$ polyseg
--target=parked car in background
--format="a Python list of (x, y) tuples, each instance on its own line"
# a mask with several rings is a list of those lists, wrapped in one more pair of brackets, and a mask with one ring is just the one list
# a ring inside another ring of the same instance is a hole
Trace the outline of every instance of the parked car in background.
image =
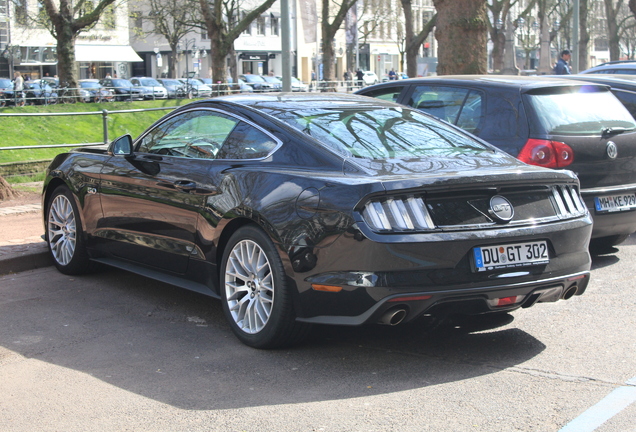
[[(104, 148), (79, 149), (56, 157), (48, 168), (43, 189), (45, 236), (54, 265), (66, 275), (87, 272), (90, 260), (136, 272), (220, 299), (224, 314), (234, 334), (248, 346), (272, 349), (301, 341), (312, 324), (360, 325), (368, 323), (398, 324), (419, 318), (442, 319), (450, 315), (501, 313), (583, 294), (589, 281), (590, 257), (587, 249), (592, 222), (579, 194), (579, 183), (574, 173), (529, 166), (460, 130), (416, 110), (388, 102), (337, 93), (288, 95), (233, 95), (193, 102), (169, 113), (134, 140), (127, 134)], [(86, 194), (87, 185), (100, 193)]]
[(378, 76), (373, 72), (371, 71), (364, 71), (363, 74), (363, 79), (364, 85), (373, 85), (379, 82)]
[[(232, 77), (226, 77), (226, 83), (229, 87), (231, 93), (253, 93), (253, 88), (245, 83), (245, 82), (239, 79), (237, 84), (234, 84)], [(213, 83), (211, 78), (200, 78), (201, 81), (212, 88), (214, 94), (216, 94), (216, 89), (219, 89), (223, 90), (223, 84)]]
[(148, 77), (134, 77), (129, 80), (133, 86), (141, 88), (145, 99), (167, 99), (168, 96), (166, 88), (158, 81), (156, 79)]
[(13, 103), (9, 100), (9, 95), (7, 92), (11, 91), (11, 96), (13, 95), (12, 90), (13, 92), (13, 82), (8, 78), (0, 78), (0, 107), (4, 107), (8, 104)]
[(107, 89), (112, 90), (115, 94), (115, 98), (117, 101), (144, 100), (144, 95), (143, 91), (140, 87), (136, 87), (128, 80), (121, 78), (106, 78), (101, 80), (100, 81), (101, 85)]
[(85, 102), (93, 102), (97, 103), (102, 102), (110, 102), (114, 101), (115, 97), (115, 92), (110, 89), (104, 88), (97, 79), (83, 79), (78, 81), (78, 83), (82, 89), (88, 92), (88, 98), (86, 98)]
[(273, 91), (273, 86), (265, 80), (262, 76), (258, 75), (248, 74), (239, 75), (239, 79), (244, 81), (248, 85), (249, 85), (253, 88), (254, 92), (266, 92)]
[(72, 104), (78, 102), (91, 102), (91, 96), (88, 90), (84, 88), (70, 88), (67, 83), (60, 83), (58, 78), (52, 77), (44, 77), (39, 80), (46, 83), (54, 90), (57, 95), (57, 103), (68, 103)]
[[(291, 77), (291, 88), (292, 92), (308, 92), (309, 90), (309, 86), (301, 81), (297, 78), (295, 77)], [(282, 76), (277, 76), (275, 77), (282, 81)]]
[(263, 76), (262, 78), (273, 87), (271, 91), (282, 91), (282, 86), (283, 88), (282, 82), (281, 80), (274, 76)]
[(417, 108), (472, 133), (527, 163), (552, 168), (566, 168), (576, 172), (581, 182), (581, 192), (594, 220), (593, 242), (596, 247), (608, 247), (620, 243), (636, 230), (636, 121), (606, 86), (573, 82), (569, 80), (545, 77), (483, 76), (474, 75), (434, 77), (394, 81), (358, 90), (357, 94), (393, 101)]
[(213, 93), (212, 87), (206, 84), (199, 79), (195, 78), (190, 78), (188, 79), (184, 78), (179, 79), (184, 85), (185, 90), (187, 95), (191, 95), (191, 97), (200, 98), (204, 98), (211, 97)]
[(580, 72), (580, 74), (617, 74), (632, 75), (636, 74), (636, 61), (630, 60), (625, 61), (614, 61), (603, 63), (594, 67), (588, 69), (584, 71)]
[(163, 79), (158, 79), (158, 81), (166, 90), (168, 99), (183, 98), (186, 96), (185, 87), (183, 83), (176, 79), (161, 78)]
[(54, 89), (45, 81), (37, 79), (38, 80), (24, 81), (24, 91), (27, 104), (44, 105), (57, 104), (58, 96)]

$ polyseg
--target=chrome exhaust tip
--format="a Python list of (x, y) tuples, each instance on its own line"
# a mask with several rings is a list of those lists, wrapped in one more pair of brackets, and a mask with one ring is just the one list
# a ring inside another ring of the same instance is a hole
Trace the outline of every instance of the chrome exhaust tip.
[(575, 285), (573, 285), (564, 292), (561, 298), (564, 300), (568, 300), (569, 299), (577, 293), (578, 289), (579, 288)]
[(381, 318), (380, 321), (381, 324), (393, 326), (400, 324), (404, 319), (406, 317), (407, 313), (405, 309), (396, 309), (387, 311)]

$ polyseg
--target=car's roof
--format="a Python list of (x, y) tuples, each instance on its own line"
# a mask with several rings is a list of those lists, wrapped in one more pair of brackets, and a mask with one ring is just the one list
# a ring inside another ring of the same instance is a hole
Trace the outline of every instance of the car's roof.
[(636, 69), (636, 61), (615, 61), (603, 63), (593, 67), (581, 72), (583, 74), (587, 74), (592, 73), (596, 71), (608, 69)]
[(568, 75), (566, 79), (573, 79), (581, 81), (585, 81), (597, 83), (603, 83), (608, 85), (612, 85), (619, 84), (627, 86), (636, 86), (636, 75), (626, 74), (590, 74), (580, 75)]
[(403, 80), (386, 82), (365, 89), (376, 88), (383, 86), (405, 85), (417, 83), (438, 83), (462, 85), (473, 84), (485, 88), (492, 87), (517, 88), (522, 91), (529, 91), (533, 89), (541, 88), (565, 86), (577, 86), (582, 85), (566, 79), (554, 77), (534, 76), (493, 75), (492, 75), (446, 75), (421, 78), (411, 78)]
[(404, 106), (374, 98), (356, 95), (330, 92), (322, 93), (296, 93), (256, 94), (246, 94), (222, 96), (207, 100), (207, 102), (213, 101), (224, 102), (252, 107), (256, 109), (263, 108), (284, 108), (286, 110), (292, 110), (296, 108), (319, 108), (324, 105), (325, 109), (336, 109), (347, 108), (352, 106), (363, 107), (364, 105), (378, 107), (378, 106), (397, 107), (404, 109)]

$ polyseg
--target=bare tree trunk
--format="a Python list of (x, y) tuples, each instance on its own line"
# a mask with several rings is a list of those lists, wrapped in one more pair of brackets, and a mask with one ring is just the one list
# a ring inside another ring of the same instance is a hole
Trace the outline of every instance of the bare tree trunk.
[(505, 38), (505, 34), (503, 29), (494, 29), (496, 30), (491, 32), (491, 39), (493, 43), (492, 53), (493, 63), (493, 70), (501, 72), (504, 67), (504, 58)]
[(171, 56), (170, 67), (169, 65), (170, 70), (169, 74), (170, 78), (178, 78), (177, 73), (178, 55), (178, 51), (177, 44), (172, 44), (170, 45), (171, 51)]
[(75, 76), (75, 36), (70, 34), (66, 37), (62, 38), (58, 38), (57, 45), (58, 67), (58, 73), (60, 85), (68, 84), (68, 88), (76, 89), (78, 86)]
[(486, 0), (432, 0), (437, 11), (437, 18), (435, 36), (438, 42), (438, 64), (437, 71), (439, 75), (458, 74), (487, 74), (487, 23)]
[(417, 77), (417, 54), (419, 50), (419, 46), (414, 49), (409, 49), (412, 43), (414, 34), (413, 27), (413, 21), (412, 4), (411, 0), (401, 0), (405, 21), (405, 36), (406, 54), (407, 70), (406, 72), (409, 77)]
[(322, 16), (323, 18), (321, 24), (322, 37), (323, 65), (323, 79), (328, 82), (335, 80), (333, 69), (333, 60), (334, 54), (332, 41), (338, 28), (334, 30), (329, 21), (329, 12), (330, 0), (322, 0)]
[(617, 17), (619, 11), (622, 6), (623, 2), (622, 0), (618, 0), (614, 9), (613, 0), (604, 0), (605, 5), (607, 28), (607, 32), (609, 41), (610, 61), (620, 60), (620, 48), (619, 44), (620, 42), (619, 27)]
[(580, 22), (579, 31), (579, 71), (583, 71), (589, 68), (588, 47), (589, 47), (590, 37), (587, 24), (588, 18), (588, 0), (579, 0), (580, 4), (579, 13)]
[(336, 33), (340, 28), (348, 11), (356, 2), (356, 0), (342, 0), (338, 9), (333, 17), (333, 21), (330, 22), (330, 0), (322, 0), (322, 15), (321, 19), (323, 62), (323, 79), (328, 82), (337, 80), (334, 74), (334, 52), (332, 42)]

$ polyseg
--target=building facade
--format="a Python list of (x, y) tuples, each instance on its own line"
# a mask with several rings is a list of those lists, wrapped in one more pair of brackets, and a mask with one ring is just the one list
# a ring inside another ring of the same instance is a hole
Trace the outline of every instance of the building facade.
[[(0, 77), (11, 77), (15, 70), (30, 79), (57, 75), (57, 43), (46, 27), (38, 24), (38, 17), (44, 16), (37, 0), (24, 0), (15, 2), (7, 0), (0, 0)], [(128, 11), (125, 3), (106, 9), (99, 22), (88, 31), (80, 33), (76, 41), (75, 49), (77, 73), (78, 78), (103, 78), (107, 73), (128, 76), (132, 73), (132, 63), (141, 60), (129, 44)]]

